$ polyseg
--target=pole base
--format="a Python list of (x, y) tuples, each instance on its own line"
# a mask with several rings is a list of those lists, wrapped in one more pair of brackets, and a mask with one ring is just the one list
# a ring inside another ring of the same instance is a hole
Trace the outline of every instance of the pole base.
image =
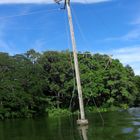
[(83, 126), (88, 125), (88, 120), (84, 119), (78, 119), (77, 122), (78, 125)]

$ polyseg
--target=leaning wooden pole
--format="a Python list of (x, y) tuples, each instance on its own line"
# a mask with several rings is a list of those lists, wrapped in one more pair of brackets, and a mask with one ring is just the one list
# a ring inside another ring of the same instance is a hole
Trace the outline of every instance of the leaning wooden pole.
[(78, 93), (79, 101), (80, 113), (80, 117), (82, 117), (78, 120), (77, 121), (78, 124), (80, 125), (84, 125), (88, 124), (88, 120), (85, 119), (85, 115), (84, 108), (83, 100), (82, 91), (81, 84), (79, 71), (79, 67), (77, 55), (76, 44), (75, 38), (73, 25), (72, 18), (71, 10), (70, 5), (70, 0), (66, 0), (66, 5), (67, 9), (68, 17), (69, 22), (70, 30), (71, 37), (73, 50), (74, 62), (76, 77), (77, 85)]

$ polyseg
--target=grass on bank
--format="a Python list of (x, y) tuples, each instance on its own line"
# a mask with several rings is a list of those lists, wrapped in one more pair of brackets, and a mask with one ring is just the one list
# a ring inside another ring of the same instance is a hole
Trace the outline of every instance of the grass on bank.
[[(95, 113), (100, 112), (110, 112), (122, 110), (127, 110), (129, 108), (126, 104), (122, 104), (121, 107), (117, 107), (113, 106), (109, 108), (96, 108), (95, 106), (91, 107), (85, 107), (85, 112), (87, 113), (91, 113), (91, 112)], [(60, 109), (54, 108), (52, 109), (46, 110), (47, 114), (48, 112), (49, 117), (58, 117), (69, 116), (74, 114), (78, 115), (79, 111), (79, 110), (72, 112), (68, 109), (62, 109), (58, 108)]]

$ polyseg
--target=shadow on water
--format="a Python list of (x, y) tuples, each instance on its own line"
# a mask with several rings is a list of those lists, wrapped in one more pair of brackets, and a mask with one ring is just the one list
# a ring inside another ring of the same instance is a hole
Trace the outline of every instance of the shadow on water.
[(0, 140), (95, 140), (140, 140), (140, 110), (131, 109), (127, 111), (126, 111), (103, 113), (102, 114), (105, 121), (104, 125), (103, 125), (101, 120), (99, 114), (96, 114), (92, 113), (87, 115), (87, 117), (90, 123), (89, 123), (88, 127), (78, 127), (76, 123), (77, 117), (77, 116), (64, 117), (56, 118), (51, 118), (43, 117), (45, 118), (27, 119), (18, 119), (12, 120), (0, 121)]

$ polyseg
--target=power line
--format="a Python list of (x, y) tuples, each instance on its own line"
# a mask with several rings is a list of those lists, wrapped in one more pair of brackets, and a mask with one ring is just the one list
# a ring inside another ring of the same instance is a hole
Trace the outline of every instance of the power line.
[(28, 12), (29, 13), (20, 14), (9, 16), (0, 17), (0, 20), (3, 19), (13, 18), (18, 17), (31, 15), (35, 14), (44, 13), (50, 13), (61, 10), (58, 8), (56, 9), (46, 10), (40, 11)]
[[(86, 44), (88, 42), (85, 36), (79, 23), (76, 15), (72, 7), (71, 6), (72, 10), (72, 11), (74, 15), (75, 21), (79, 29), (81, 35), (83, 39), (84, 41), (85, 39)], [(99, 109), (98, 108), (98, 107), (94, 98), (93, 97), (93, 101), (95, 106), (96, 107), (102, 121), (102, 122), (104, 126), (104, 119)], [(86, 2), (88, 1), (86, 0), (85, 0)], [(92, 94), (92, 91), (91, 92)]]
[(83, 40), (87, 46), (89, 46), (88, 43), (88, 42), (84, 33), (82, 29), (80, 24), (79, 23), (78, 19), (75, 12), (73, 8), (71, 7), (74, 19), (75, 19), (75, 22), (78, 28), (82, 38), (83, 38)]
[[(96, 108), (99, 114), (103, 124), (103, 126), (105, 122), (103, 117), (98, 107), (94, 98), (93, 96), (93, 101)], [(91, 91), (91, 93), (92, 93), (92, 92)]]

